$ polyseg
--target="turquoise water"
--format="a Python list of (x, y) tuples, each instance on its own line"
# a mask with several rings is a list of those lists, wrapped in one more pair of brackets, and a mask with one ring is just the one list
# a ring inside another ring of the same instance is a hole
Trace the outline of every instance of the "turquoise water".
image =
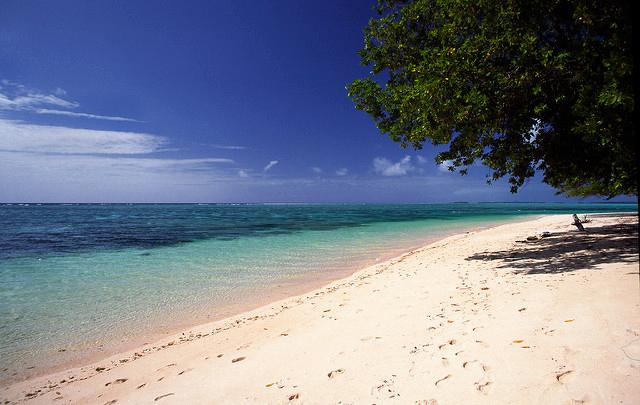
[(429, 205), (95, 205), (81, 205), (0, 205), (0, 380), (38, 371), (112, 349), (160, 333), (228, 315), (242, 308), (300, 291), (301, 286), (314, 285), (420, 245), (431, 239), (468, 228), (509, 221), (526, 216), (555, 213), (637, 211), (636, 204), (451, 204)]

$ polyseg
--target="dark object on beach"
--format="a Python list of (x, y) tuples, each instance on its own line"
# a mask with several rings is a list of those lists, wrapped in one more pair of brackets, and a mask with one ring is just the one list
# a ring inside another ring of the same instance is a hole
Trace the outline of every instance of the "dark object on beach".
[(534, 241), (538, 240), (538, 237), (536, 236), (529, 236), (525, 239), (528, 241)]
[(546, 231), (544, 231), (540, 236), (543, 238), (552, 236), (552, 234), (550, 232)]
[(580, 231), (584, 232), (585, 230), (580, 220), (577, 215), (578, 214), (573, 214), (573, 216), (574, 222), (570, 225), (573, 225), (577, 227), (579, 231)]

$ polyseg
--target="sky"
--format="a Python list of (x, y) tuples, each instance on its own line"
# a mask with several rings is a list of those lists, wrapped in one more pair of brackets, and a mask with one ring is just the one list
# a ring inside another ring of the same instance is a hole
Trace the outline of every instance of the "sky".
[(0, 14), (0, 202), (354, 202), (569, 201), (541, 182), (540, 175), (528, 182), (517, 195), (511, 194), (504, 180), (490, 186), (485, 183), (486, 170), (478, 165), (465, 178), (434, 163), (435, 150), (429, 146), (420, 151), (403, 149), (378, 131), (369, 116), (357, 110), (346, 94), (345, 84), (369, 74), (356, 53), (363, 45), (362, 29), (374, 14), (371, 7), (375, 0), (324, 1), (262, 0), (207, 1), (66, 1), (4, 0)]

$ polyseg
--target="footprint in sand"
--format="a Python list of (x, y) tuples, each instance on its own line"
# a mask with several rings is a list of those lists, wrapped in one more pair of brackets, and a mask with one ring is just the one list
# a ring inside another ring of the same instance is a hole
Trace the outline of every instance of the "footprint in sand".
[[(483, 394), (487, 394), (490, 388), (493, 383), (489, 378), (489, 372), (490, 368), (484, 364), (480, 364), (480, 368), (481, 368), (484, 374), (482, 378), (478, 381), (474, 383), (474, 385), (477, 391)], [(477, 361), (475, 360), (471, 361), (463, 362), (463, 368), (468, 368), (471, 363), (475, 363)]]
[(493, 383), (490, 381), (486, 381), (482, 383), (479, 382), (474, 385), (476, 385), (476, 389), (482, 393), (486, 394), (488, 392), (489, 386)]
[(476, 360), (469, 360), (471, 361), (466, 361), (462, 363), (462, 367), (465, 368), (466, 368), (472, 363), (474, 363), (478, 361)]
[(176, 395), (173, 393), (166, 393), (168, 394), (164, 394), (159, 396), (154, 399), (154, 402), (167, 397), (169, 396)]
[(157, 371), (159, 371), (165, 368), (172, 367), (176, 366), (178, 364), (174, 363), (170, 363), (170, 364), (164, 366), (156, 370)]
[(335, 377), (340, 374), (344, 373), (345, 370), (341, 368), (332, 371), (327, 374), (330, 379)]
[(457, 344), (455, 339), (452, 339), (445, 343), (438, 346), (438, 349), (441, 350), (446, 347), (449, 346)]
[(437, 386), (439, 386), (437, 385), (452, 377), (453, 376), (449, 374), (444, 377), (436, 381), (435, 381), (434, 385)]
[(120, 384), (125, 382), (129, 379), (125, 378), (119, 378), (121, 379), (117, 379), (111, 382), (106, 383), (105, 386)]
[(489, 347), (489, 345), (483, 341), (479, 340), (475, 340), (475, 343), (479, 344), (484, 347)]
[(242, 356), (241, 357), (235, 358), (230, 361), (233, 363), (239, 362), (245, 359), (247, 357)]
[(183, 370), (178, 373), (178, 375), (183, 375), (183, 374), (193, 370), (193, 368), (190, 368)]
[(266, 384), (265, 385), (266, 388), (269, 388), (275, 385), (278, 389), (281, 389), (285, 387), (286, 386), (282, 380), (280, 380), (278, 381)]
[(557, 373), (555, 377), (558, 382), (562, 384), (564, 384), (569, 375), (575, 371), (571, 370), (568, 370), (563, 372)]
[(377, 390), (377, 395), (381, 395), (389, 398), (393, 398), (401, 395), (396, 392), (394, 385), (395, 385), (395, 378), (397, 377), (395, 374), (388, 378), (389, 379), (384, 379), (382, 383), (379, 385), (372, 387), (371, 393), (374, 394)]

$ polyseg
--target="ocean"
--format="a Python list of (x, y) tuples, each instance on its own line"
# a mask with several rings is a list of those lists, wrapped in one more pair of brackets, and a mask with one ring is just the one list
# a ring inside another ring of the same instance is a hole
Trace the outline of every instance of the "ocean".
[(116, 350), (172, 332), (307, 290), (440, 237), (465, 230), (545, 214), (637, 211), (637, 204), (569, 204), (459, 203), (388, 205), (364, 204), (303, 205), (291, 204), (0, 204), (0, 381), (9, 381), (71, 364), (82, 359), (104, 356)]

